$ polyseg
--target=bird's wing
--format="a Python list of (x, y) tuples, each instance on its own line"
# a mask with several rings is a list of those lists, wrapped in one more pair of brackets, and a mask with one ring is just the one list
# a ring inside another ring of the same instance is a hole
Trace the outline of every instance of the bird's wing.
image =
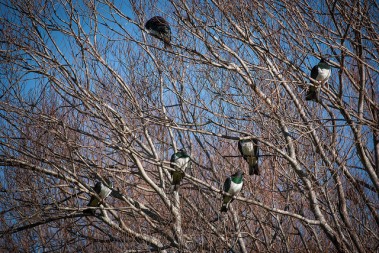
[(170, 167), (173, 168), (175, 167), (176, 157), (176, 153), (175, 153), (171, 156), (170, 163)]
[(171, 30), (169, 26), (168, 25), (164, 25), (160, 24), (156, 26), (155, 25), (154, 30), (155, 30), (160, 33), (164, 34), (168, 34), (166, 35), (171, 36)]
[(257, 139), (253, 139), (254, 147), (254, 156), (258, 158), (259, 154), (258, 140)]
[(145, 25), (146, 29), (151, 29), (156, 31), (160, 33), (170, 33), (171, 31), (169, 24), (163, 17), (157, 16), (156, 16), (147, 21), (147, 22)]
[(231, 177), (229, 177), (225, 180), (224, 184), (223, 189), (224, 192), (228, 192), (230, 188), (231, 184)]
[(164, 18), (159, 16), (156, 16), (152, 18), (151, 21), (155, 23), (157, 25), (162, 25), (169, 26), (169, 24)]
[(312, 79), (316, 79), (318, 74), (318, 65), (317, 65), (313, 67), (311, 71), (311, 77)]
[(98, 181), (93, 188), (96, 193), (99, 194), (101, 190), (102, 183), (99, 181)]
[(88, 206), (92, 207), (96, 207), (98, 206), (100, 201), (99, 200), (97, 197), (93, 196), (92, 196), (88, 204)]
[(238, 148), (242, 156), (244, 156), (243, 152), (242, 147), (241, 141), (238, 141)]

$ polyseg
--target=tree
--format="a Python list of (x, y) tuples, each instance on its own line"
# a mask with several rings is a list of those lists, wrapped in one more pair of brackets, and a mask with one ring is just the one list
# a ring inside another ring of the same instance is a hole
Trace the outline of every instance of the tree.
[[(1, 3), (1, 25), (0, 156), (0, 225), (1, 249), (6, 251), (171, 252), (262, 252), (334, 251), (343, 252), (373, 252), (378, 250), (379, 134), (378, 71), (378, 4), (374, 1), (325, 1), (313, 3), (306, 1), (171, 1), (165, 5), (159, 1), (25, 1), (8, 0)], [(305, 100), (310, 71), (321, 57), (327, 57), (333, 73), (327, 84), (322, 86), (320, 103)], [(240, 168), (245, 172), (243, 189), (231, 204), (228, 213), (220, 214), (223, 181)], [(164, 49), (162, 41), (147, 34), (143, 26), (150, 17), (163, 16), (170, 23), (172, 34), (172, 49)], [(238, 139), (258, 140), (260, 176), (248, 176), (248, 166), (237, 149)], [(177, 192), (172, 190), (170, 156), (184, 147), (192, 159)], [(114, 181), (112, 192), (92, 214), (84, 212), (91, 197), (99, 197), (92, 188), (98, 180), (104, 183)]]

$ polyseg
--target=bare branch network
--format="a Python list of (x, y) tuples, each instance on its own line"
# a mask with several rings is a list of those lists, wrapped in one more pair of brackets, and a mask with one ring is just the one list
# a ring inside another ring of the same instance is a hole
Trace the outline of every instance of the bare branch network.
[(374, 252), (379, 251), (379, 4), (374, 0), (273, 1), (236, 0), (102, 1), (29, 1), (3, 0), (0, 4), (0, 252)]

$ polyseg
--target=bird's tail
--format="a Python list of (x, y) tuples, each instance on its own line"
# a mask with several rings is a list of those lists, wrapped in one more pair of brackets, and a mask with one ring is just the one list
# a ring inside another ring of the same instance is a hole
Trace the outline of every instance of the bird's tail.
[(181, 181), (184, 177), (184, 173), (181, 171), (176, 171), (172, 173), (172, 185), (174, 185), (174, 189), (172, 190), (177, 191), (181, 182)]
[(93, 209), (87, 208), (89, 209), (84, 209), (83, 212), (85, 214), (89, 214), (94, 215), (95, 211), (94, 213), (94, 209)]
[(306, 99), (307, 101), (311, 100), (312, 101), (318, 101), (318, 90), (314, 88), (309, 88), (308, 92), (307, 90)]
[(179, 188), (179, 184), (174, 184), (173, 189), (174, 191), (178, 191)]
[(166, 50), (170, 50), (171, 52), (172, 48), (171, 43), (166, 41), (164, 41), (164, 47)]
[(258, 163), (253, 163), (255, 164), (249, 164), (249, 175), (259, 175), (259, 172)]
[(220, 211), (223, 212), (227, 212), (228, 210), (227, 204), (223, 203), (221, 208)]
[(223, 199), (222, 206), (220, 210), (222, 212), (227, 212), (229, 207), (229, 204), (234, 200), (231, 196), (223, 195)]

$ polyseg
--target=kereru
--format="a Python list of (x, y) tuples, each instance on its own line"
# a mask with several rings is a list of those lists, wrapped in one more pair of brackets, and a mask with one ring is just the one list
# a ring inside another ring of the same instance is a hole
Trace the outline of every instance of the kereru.
[(223, 203), (221, 208), (221, 212), (226, 212), (228, 209), (230, 203), (234, 200), (233, 197), (238, 194), (241, 190), (243, 185), (243, 175), (244, 173), (240, 170), (238, 170), (238, 171), (226, 179), (224, 183), (223, 190), (225, 192), (229, 194), (230, 196), (224, 194), (223, 197)]
[(251, 140), (240, 140), (238, 143), (238, 148), (242, 156), (246, 161), (249, 165), (249, 174), (251, 175), (256, 174), (254, 175), (259, 175), (258, 161), (259, 151), (258, 142), (255, 138)]
[(175, 169), (175, 171), (170, 171), (170, 172), (172, 176), (172, 185), (174, 185), (174, 191), (177, 191), (180, 183), (183, 178), (184, 178), (185, 174), (184, 175), (185, 170), (189, 167), (190, 162), (190, 158), (185, 149), (180, 149), (180, 150), (172, 155), (170, 161), (170, 167)]
[(315, 102), (320, 101), (319, 96), (319, 94), (321, 86), (325, 84), (328, 80), (331, 74), (331, 68), (329, 64), (327, 63), (325, 58), (321, 58), (320, 62), (312, 68), (310, 77), (316, 81), (311, 80), (311, 84), (312, 84), (309, 88), (306, 95), (306, 100), (317, 101)]
[[(100, 198), (100, 199), (95, 196), (92, 195), (90, 200), (87, 206), (92, 207), (96, 207), (100, 206), (101, 201), (108, 197), (111, 193), (113, 185), (111, 181), (109, 184), (109, 187), (103, 183), (98, 181), (95, 185), (93, 189)], [(95, 209), (86, 209), (82, 212), (86, 213), (93, 214), (95, 213)]]
[(171, 30), (169, 24), (164, 18), (159, 16), (155, 16), (146, 22), (145, 27), (149, 34), (163, 41), (164, 43), (164, 47), (167, 49), (171, 49), (171, 43), (170, 45), (171, 37)]

